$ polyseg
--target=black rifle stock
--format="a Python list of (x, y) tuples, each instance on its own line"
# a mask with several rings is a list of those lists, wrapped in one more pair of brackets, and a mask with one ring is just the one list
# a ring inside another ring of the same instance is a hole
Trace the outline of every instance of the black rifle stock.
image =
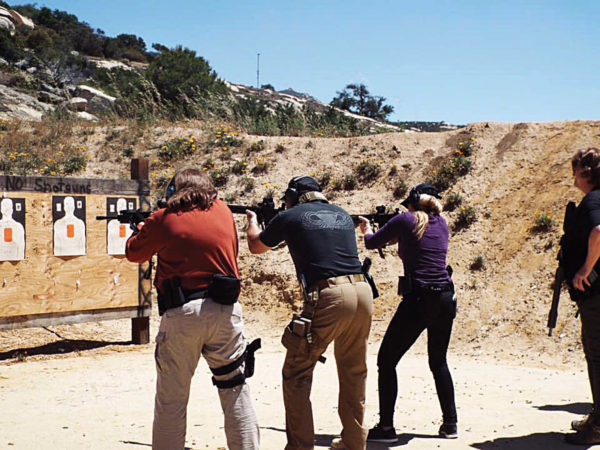
[[(350, 215), (355, 225), (361, 224), (359, 217), (363, 217), (368, 220), (374, 227), (375, 231), (380, 228), (384, 226), (389, 220), (400, 213), (399, 208), (397, 208), (391, 213), (386, 213), (386, 205), (380, 205), (375, 207), (376, 211), (374, 214), (366, 214)], [(381, 248), (378, 249), (379, 255), (383, 258), (385, 258)]]
[(552, 301), (548, 317), (547, 328), (548, 326), (548, 336), (552, 336), (554, 327), (556, 329), (558, 314), (558, 309), (562, 287), (565, 281), (564, 254), (564, 250), (566, 243), (565, 234), (570, 222), (576, 207), (575, 202), (570, 201), (565, 208), (565, 214), (563, 222), (563, 234), (560, 241), (560, 248), (558, 254), (557, 253), (558, 266), (556, 270), (554, 279)]
[(254, 206), (236, 205), (228, 205), (233, 214), (245, 214), (247, 209), (256, 213), (258, 222), (263, 230), (277, 214), (285, 209), (285, 205), (282, 204), (279, 208), (276, 208), (272, 197), (265, 197), (261, 202)]

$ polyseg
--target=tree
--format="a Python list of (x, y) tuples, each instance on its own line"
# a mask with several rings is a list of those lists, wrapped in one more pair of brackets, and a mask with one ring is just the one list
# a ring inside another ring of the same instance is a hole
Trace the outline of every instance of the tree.
[(384, 121), (394, 110), (393, 106), (383, 104), (387, 100), (383, 97), (370, 95), (366, 85), (362, 84), (348, 84), (342, 92), (337, 91), (337, 96), (333, 98), (330, 105), (347, 111), (374, 119)]
[(227, 93), (227, 87), (217, 76), (205, 59), (196, 55), (195, 51), (179, 46), (173, 49), (168, 49), (163, 46), (153, 45), (160, 52), (149, 65), (146, 71), (147, 78), (153, 82), (163, 97), (171, 101), (181, 100), (181, 93), (190, 99), (201, 98), (206, 98), (213, 93)]

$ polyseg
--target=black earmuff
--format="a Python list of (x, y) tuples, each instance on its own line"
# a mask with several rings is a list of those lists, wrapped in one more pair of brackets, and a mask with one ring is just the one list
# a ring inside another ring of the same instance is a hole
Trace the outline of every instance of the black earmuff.
[(301, 177), (295, 177), (290, 181), (287, 189), (284, 194), (285, 201), (292, 205), (298, 204), (299, 194), (297, 188), (297, 182)]
[(412, 188), (409, 194), (409, 204), (416, 208), (419, 204), (421, 194), (418, 189)]

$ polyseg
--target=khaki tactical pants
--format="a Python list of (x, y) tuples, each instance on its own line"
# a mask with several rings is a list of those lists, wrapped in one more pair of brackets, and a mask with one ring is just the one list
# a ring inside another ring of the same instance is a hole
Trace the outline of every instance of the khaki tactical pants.
[[(191, 380), (202, 353), (211, 369), (229, 365), (245, 351), (245, 342), (243, 334), (242, 309), (239, 303), (231, 305), (221, 305), (209, 299), (200, 299), (189, 302), (181, 307), (168, 310), (162, 316), (159, 332), (156, 338), (156, 351), (155, 355), (157, 375), (152, 448), (156, 450), (184, 450), (186, 429), (186, 413)], [(259, 448), (259, 429), (248, 386), (245, 383), (229, 389), (218, 389), (221, 404), (225, 419), (224, 425), (228, 448), (238, 450), (254, 450)], [(230, 379), (244, 371), (244, 363), (239, 368), (225, 375), (215, 377), (221, 380)]]
[(366, 347), (371, 324), (372, 308), (372, 293), (369, 285), (363, 281), (355, 283), (350, 279), (342, 285), (337, 276), (337, 285), (333, 284), (321, 290), (313, 319), (312, 330), (314, 339), (308, 352), (288, 349), (283, 368), (283, 391), (286, 414), (286, 427), (287, 441), (286, 450), (314, 449), (314, 430), (312, 410), (310, 398), (313, 371), (319, 357), (326, 349), (329, 344), (334, 340), (334, 352), (338, 371), (339, 385), (338, 413), (342, 423), (342, 441), (350, 450), (365, 449), (367, 429), (363, 424), (365, 401), (365, 390), (367, 370), (366, 361)]

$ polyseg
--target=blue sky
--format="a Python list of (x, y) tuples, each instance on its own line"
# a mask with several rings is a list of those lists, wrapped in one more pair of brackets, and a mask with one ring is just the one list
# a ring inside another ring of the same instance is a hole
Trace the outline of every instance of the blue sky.
[[(111, 36), (122, 33), (135, 34), (143, 38), (149, 49), (154, 42), (171, 47), (182, 44), (207, 59), (220, 78), (237, 83), (256, 85), (257, 53), (260, 53), (260, 84), (270, 83), (278, 90), (289, 88), (308, 93), (326, 104), (349, 83), (365, 83), (373, 95), (383, 96), (395, 109), (392, 120), (444, 121), (459, 124), (481, 121), (503, 121), (507, 122), (600, 119), (600, 1), (594, 0), (437, 0), (305, 0), (301, 1), (153, 0), (40, 0), (37, 5), (66, 11)], [(26, 3), (8, 1), (12, 5)]]

